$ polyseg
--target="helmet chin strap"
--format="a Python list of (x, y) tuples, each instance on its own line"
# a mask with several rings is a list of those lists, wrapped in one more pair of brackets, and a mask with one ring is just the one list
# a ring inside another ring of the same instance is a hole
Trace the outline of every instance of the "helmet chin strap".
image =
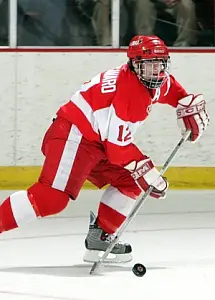
[(143, 85), (150, 89), (155, 89), (159, 88), (163, 85), (165, 81), (166, 80), (162, 79), (158, 80), (160, 79), (151, 80), (153, 79), (149, 80), (143, 79), (142, 77), (138, 75), (139, 80), (140, 80)]

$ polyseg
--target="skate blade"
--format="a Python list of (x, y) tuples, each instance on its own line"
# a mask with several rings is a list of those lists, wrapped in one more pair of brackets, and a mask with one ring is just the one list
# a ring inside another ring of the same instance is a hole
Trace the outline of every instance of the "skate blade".
[[(110, 253), (104, 261), (104, 263), (126, 263), (132, 261), (133, 257), (132, 257), (131, 253), (120, 254), (116, 254)], [(84, 262), (88, 262), (93, 263), (99, 261), (103, 255), (104, 253), (104, 251), (92, 250), (86, 250), (83, 259)]]

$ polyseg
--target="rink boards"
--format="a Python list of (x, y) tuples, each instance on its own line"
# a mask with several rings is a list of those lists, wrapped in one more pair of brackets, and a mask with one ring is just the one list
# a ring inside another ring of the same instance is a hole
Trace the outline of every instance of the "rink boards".
[[(165, 174), (170, 184), (170, 189), (215, 189), (215, 167), (170, 167)], [(30, 167), (0, 167), (0, 190), (14, 190), (25, 189), (29, 187), (33, 183), (36, 181), (40, 173), (41, 167), (37, 166)], [(87, 181), (82, 188), (86, 189), (95, 189), (96, 187)]]
[[(64, 50), (60, 49), (36, 50), (21, 50), (8, 52), (5, 48), (4, 52), (0, 52), (0, 62), (2, 71), (4, 75), (1, 80), (0, 96), (1, 100), (0, 137), (0, 189), (15, 189), (26, 188), (37, 180), (44, 159), (40, 150), (42, 140), (46, 130), (50, 125), (60, 105), (68, 101), (72, 95), (83, 82), (91, 78), (99, 72), (121, 64), (127, 60), (125, 51), (109, 50), (102, 51), (86, 50)], [(172, 61), (172, 73), (177, 79), (189, 92), (194, 94), (203, 93), (207, 103), (207, 107), (211, 122), (209, 127), (202, 138), (195, 144), (186, 143), (175, 158), (166, 174), (170, 183), (170, 189), (215, 189), (215, 161), (214, 157), (215, 149), (215, 98), (214, 87), (215, 51), (203, 50), (194, 52), (177, 50), (171, 53)], [(135, 135), (135, 143), (144, 153), (151, 157), (156, 166), (162, 166), (181, 137), (176, 118), (175, 110), (171, 106), (158, 104), (153, 106), (150, 116)], [(88, 181), (83, 188), (94, 188)]]

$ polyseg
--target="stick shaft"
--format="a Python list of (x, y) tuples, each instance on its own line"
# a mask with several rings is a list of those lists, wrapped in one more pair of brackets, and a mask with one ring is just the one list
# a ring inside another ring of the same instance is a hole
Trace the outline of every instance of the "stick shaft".
[[(135, 216), (139, 210), (145, 200), (149, 195), (153, 189), (153, 186), (150, 186), (148, 189), (137, 203), (133, 208), (118, 231), (117, 234), (106, 250), (98, 261), (94, 263), (90, 271), (90, 274), (93, 274), (99, 267), (104, 261), (110, 253), (119, 239), (121, 235), (124, 231), (128, 225)], [(190, 131), (187, 131), (183, 137), (180, 140), (174, 149), (171, 153), (160, 171), (161, 176), (165, 173), (174, 157), (187, 139), (188, 139), (190, 135)]]

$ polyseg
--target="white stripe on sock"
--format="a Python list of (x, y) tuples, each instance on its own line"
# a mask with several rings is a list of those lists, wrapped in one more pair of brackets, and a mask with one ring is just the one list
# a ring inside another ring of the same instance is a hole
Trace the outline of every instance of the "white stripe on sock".
[(37, 216), (31, 204), (26, 191), (18, 191), (20, 192), (16, 192), (10, 196), (10, 201), (13, 214), (15, 220), (18, 226), (20, 226), (23, 224), (25, 224), (37, 219)]
[(101, 201), (101, 202), (115, 210), (121, 214), (125, 216), (127, 216), (130, 212), (135, 202), (135, 200), (123, 194), (117, 189), (111, 186), (109, 186), (106, 190), (102, 196)]

